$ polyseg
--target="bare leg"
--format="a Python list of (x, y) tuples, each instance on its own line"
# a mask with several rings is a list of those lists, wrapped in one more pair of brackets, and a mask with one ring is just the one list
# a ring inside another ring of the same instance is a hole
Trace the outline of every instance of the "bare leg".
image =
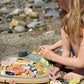
[(77, 69), (73, 72), (71, 72), (65, 75), (64, 78), (64, 79), (71, 80), (76, 77), (79, 77), (81, 81), (84, 77), (84, 69)]

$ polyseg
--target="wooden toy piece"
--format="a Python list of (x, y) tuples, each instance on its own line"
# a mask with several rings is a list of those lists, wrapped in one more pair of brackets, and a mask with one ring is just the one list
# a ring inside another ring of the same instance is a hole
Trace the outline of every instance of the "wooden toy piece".
[(9, 61), (5, 60), (1, 62), (2, 66), (6, 67), (11, 65), (11, 63)]
[(41, 55), (41, 52), (38, 52), (38, 55)]
[(58, 82), (58, 80), (55, 80), (61, 76), (59, 73), (55, 76), (56, 72), (60, 71), (59, 70), (59, 68), (55, 67), (52, 65), (50, 68), (51, 70), (48, 69), (48, 71), (50, 74), (48, 78), (52, 80), (54, 82)]
[(37, 54), (39, 53), (35, 50), (31, 53), (33, 54)]
[(75, 77), (77, 78), (72, 78), (74, 79), (70, 80), (68, 84), (79, 84), (80, 82), (80, 78), (79, 77)]
[(41, 58), (40, 62), (44, 65), (47, 66), (49, 66), (49, 62), (44, 58)]

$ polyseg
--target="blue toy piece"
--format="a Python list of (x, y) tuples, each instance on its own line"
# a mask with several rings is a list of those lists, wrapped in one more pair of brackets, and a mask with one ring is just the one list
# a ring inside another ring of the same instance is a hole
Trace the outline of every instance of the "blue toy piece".
[(13, 76), (14, 74), (14, 72), (7, 71), (5, 72), (8, 76), (9, 75)]

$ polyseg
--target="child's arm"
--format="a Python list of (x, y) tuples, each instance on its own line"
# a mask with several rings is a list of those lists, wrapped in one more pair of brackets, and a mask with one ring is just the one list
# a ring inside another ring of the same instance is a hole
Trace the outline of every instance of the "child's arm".
[(62, 40), (60, 40), (54, 44), (50, 45), (44, 45), (39, 47), (38, 51), (41, 51), (39, 50), (43, 47), (46, 47), (51, 50), (54, 50), (62, 46)]

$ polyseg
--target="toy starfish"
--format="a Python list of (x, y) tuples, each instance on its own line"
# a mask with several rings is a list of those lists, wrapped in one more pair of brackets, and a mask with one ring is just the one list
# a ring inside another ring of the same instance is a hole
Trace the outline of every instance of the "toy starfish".
[(49, 79), (50, 79), (55, 82), (58, 82), (58, 80), (55, 80), (61, 76), (59, 73), (55, 76), (56, 72), (60, 71), (59, 70), (59, 68), (55, 67), (52, 65), (50, 68), (51, 70), (48, 69), (49, 74), (50, 72)]
[(26, 75), (30, 74), (33, 78), (35, 75), (29, 68), (26, 72)]

